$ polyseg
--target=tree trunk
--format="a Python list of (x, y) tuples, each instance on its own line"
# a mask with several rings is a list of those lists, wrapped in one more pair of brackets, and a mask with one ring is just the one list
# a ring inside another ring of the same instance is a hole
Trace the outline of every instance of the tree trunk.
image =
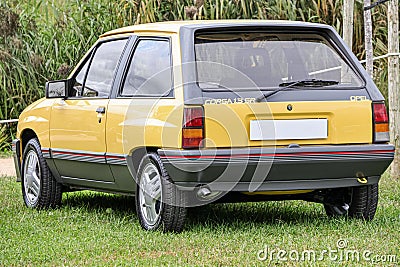
[[(366, 70), (368, 74), (372, 77), (373, 77), (373, 54), (372, 33), (372, 24), (371, 13), (371, 9), (364, 11), (364, 21), (365, 41), (366, 61)], [(370, 6), (371, 4), (371, 0), (365, 0), (364, 3), (364, 7)]]
[(390, 142), (395, 145), (396, 149), (395, 158), (391, 168), (391, 176), (398, 179), (400, 178), (400, 92), (399, 77), (400, 73), (399, 68), (399, 19), (398, 12), (399, 8), (398, 4), (398, 0), (390, 0), (388, 7), (388, 52), (390, 55), (388, 61), (388, 83), (389, 109), (390, 131)]
[(343, 5), (343, 38), (345, 42), (352, 51), (353, 36), (354, 6), (354, 0), (344, 0)]

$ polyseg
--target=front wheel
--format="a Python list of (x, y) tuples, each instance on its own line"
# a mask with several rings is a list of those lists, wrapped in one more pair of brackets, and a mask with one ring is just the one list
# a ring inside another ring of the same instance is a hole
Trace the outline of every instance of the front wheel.
[(182, 230), (187, 211), (185, 194), (176, 187), (171, 181), (166, 170), (163, 165), (159, 155), (151, 152), (144, 156), (140, 164), (137, 179), (136, 202), (136, 208), (141, 226), (146, 230), (156, 230), (160, 229), (166, 232), (179, 232)]
[(22, 194), (26, 207), (38, 209), (54, 208), (60, 205), (62, 196), (62, 185), (56, 181), (52, 175), (42, 154), (40, 144), (37, 138), (33, 138), (27, 142), (24, 150), (22, 162)]
[(335, 198), (335, 201), (331, 201), (324, 204), (324, 208), (328, 216), (332, 217), (341, 216), (346, 216), (354, 218), (368, 220), (372, 220), (376, 212), (378, 201), (378, 184), (371, 185), (367, 185), (356, 187), (343, 189), (333, 190), (330, 192), (331, 196)]

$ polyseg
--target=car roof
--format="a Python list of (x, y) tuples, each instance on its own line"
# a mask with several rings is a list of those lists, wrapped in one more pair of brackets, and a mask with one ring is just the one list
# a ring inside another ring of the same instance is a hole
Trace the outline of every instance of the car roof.
[(330, 26), (322, 24), (303, 22), (296, 21), (276, 20), (241, 20), (237, 19), (235, 20), (197, 20), (175, 21), (149, 23), (130, 26), (125, 27), (113, 30), (105, 33), (100, 36), (101, 38), (115, 35), (133, 33), (147, 32), (170, 33), (178, 33), (181, 27), (200, 28), (226, 27), (235, 26), (291, 26), (304, 27), (327, 28), (331, 28)]

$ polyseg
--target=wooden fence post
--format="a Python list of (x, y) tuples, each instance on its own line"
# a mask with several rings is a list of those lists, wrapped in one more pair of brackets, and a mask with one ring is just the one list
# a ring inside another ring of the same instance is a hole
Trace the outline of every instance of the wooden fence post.
[[(373, 77), (373, 54), (372, 33), (372, 26), (371, 9), (369, 9), (364, 11), (364, 21), (365, 41), (366, 61), (366, 70), (368, 74), (372, 77)], [(371, 0), (364, 0), (364, 7), (369, 7), (371, 4)]]
[(390, 133), (390, 142), (395, 145), (396, 149), (395, 158), (391, 167), (391, 177), (399, 179), (400, 177), (400, 87), (399, 82), (400, 78), (399, 63), (399, 20), (398, 11), (399, 9), (398, 0), (390, 0), (388, 6), (388, 51), (389, 55), (388, 60), (388, 86)]
[(353, 36), (354, 6), (354, 0), (344, 0), (343, 3), (343, 38), (345, 42), (352, 51)]

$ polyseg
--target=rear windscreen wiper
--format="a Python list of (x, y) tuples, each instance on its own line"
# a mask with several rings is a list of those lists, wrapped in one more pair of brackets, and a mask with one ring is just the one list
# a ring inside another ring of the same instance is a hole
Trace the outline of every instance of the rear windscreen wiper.
[(330, 80), (307, 79), (306, 79), (305, 80), (301, 80), (297, 81), (287, 82), (279, 84), (279, 88), (271, 92), (264, 94), (256, 99), (257, 102), (259, 102), (263, 99), (266, 99), (273, 95), (277, 93), (296, 86), (307, 87), (322, 87), (326, 86), (335, 85), (339, 83), (338, 81)]
[(286, 82), (279, 84), (279, 87), (283, 87), (292, 86), (296, 85), (304, 87), (321, 87), (326, 86), (335, 85), (339, 83), (338, 81), (330, 80), (309, 79), (304, 79), (306, 80), (302, 80), (296, 81)]

